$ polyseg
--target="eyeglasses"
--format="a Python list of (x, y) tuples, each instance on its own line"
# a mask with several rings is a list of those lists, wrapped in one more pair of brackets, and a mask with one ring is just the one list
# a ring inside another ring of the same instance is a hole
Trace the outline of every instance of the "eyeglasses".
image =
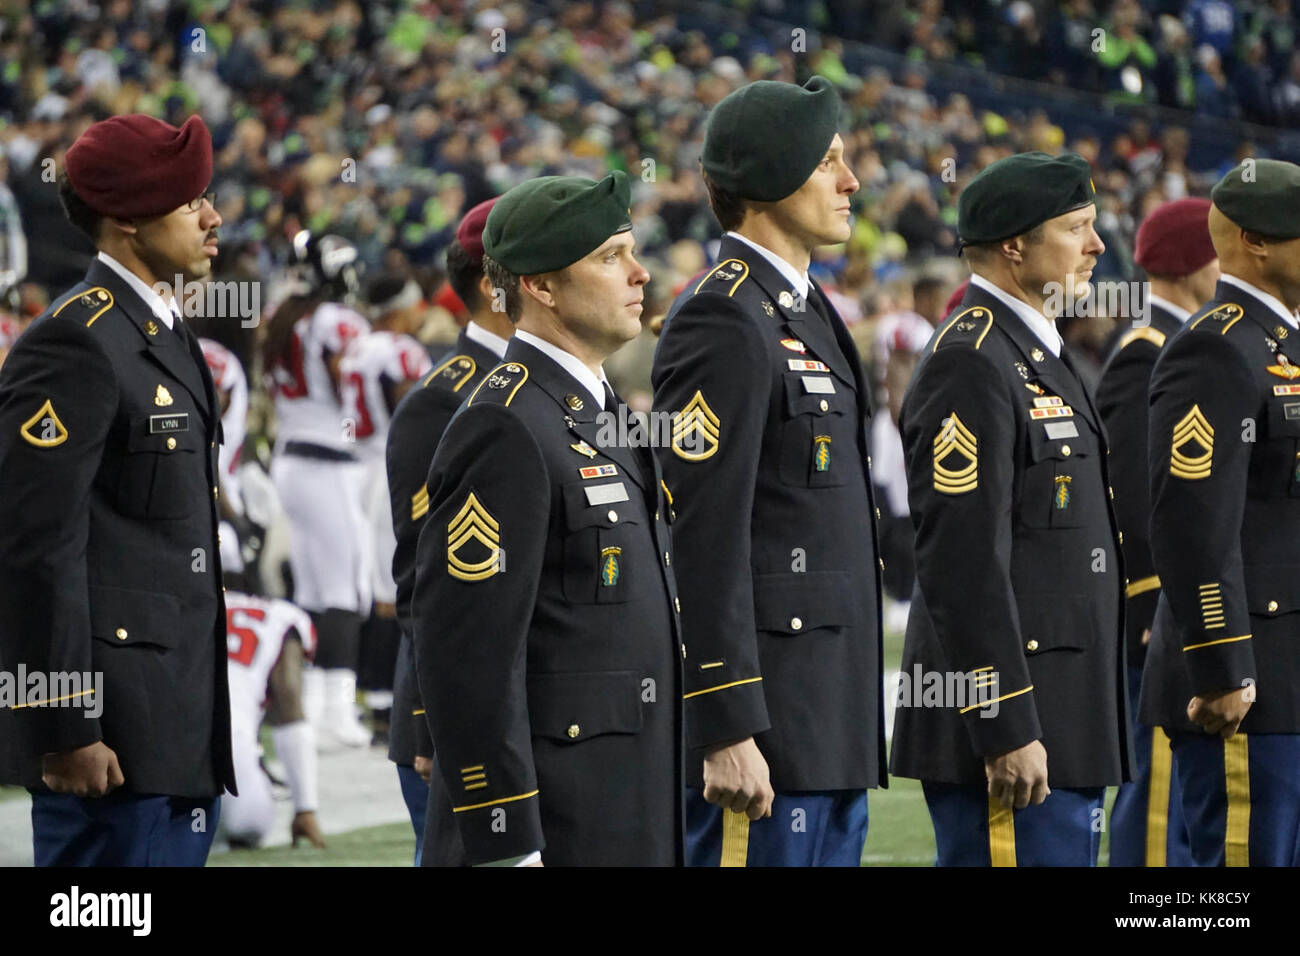
[(217, 196), (215, 192), (210, 191), (191, 200), (186, 204), (185, 209), (189, 212), (195, 212), (199, 211), (205, 199), (215, 210), (215, 204)]

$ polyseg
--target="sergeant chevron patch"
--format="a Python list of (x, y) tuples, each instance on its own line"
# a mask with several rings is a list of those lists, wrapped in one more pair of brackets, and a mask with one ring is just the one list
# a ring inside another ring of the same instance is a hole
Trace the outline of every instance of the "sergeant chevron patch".
[(38, 411), (21, 426), (20, 435), (28, 443), (39, 448), (50, 448), (60, 445), (68, 439), (68, 431), (53, 409), (51, 400), (47, 398)]
[[(472, 491), (462, 507), (448, 525), (448, 573), (457, 579), (469, 582), (486, 580), (502, 570), (500, 556), (499, 524), (479, 501)], [(472, 562), (461, 558), (457, 553), (471, 541), (476, 541), (489, 553), (481, 560)]]
[[(1173, 428), (1170, 473), (1175, 477), (1186, 480), (1201, 480), (1211, 476), (1214, 430), (1197, 405), (1192, 408)], [(1204, 450), (1199, 453), (1195, 451), (1195, 446)]]
[[(936, 491), (950, 495), (960, 495), (976, 489), (978, 484), (978, 442), (976, 436), (967, 428), (955, 411), (942, 424), (933, 442), (933, 484)], [(945, 466), (944, 461), (952, 462), (956, 467)]]
[(681, 411), (673, 428), (672, 441), (673, 452), (680, 458), (687, 461), (700, 461), (708, 459), (716, 453), (720, 439), (720, 421), (703, 397), (701, 389), (697, 391)]

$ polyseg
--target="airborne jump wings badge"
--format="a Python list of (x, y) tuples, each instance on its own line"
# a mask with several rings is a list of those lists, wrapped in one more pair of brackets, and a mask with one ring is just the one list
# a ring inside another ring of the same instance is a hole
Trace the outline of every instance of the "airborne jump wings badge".
[[(1200, 480), (1210, 477), (1212, 464), (1214, 429), (1196, 404), (1173, 428), (1170, 471), (1172, 476), (1186, 480)], [(1198, 453), (1193, 449), (1197, 446), (1203, 450)]]
[[(960, 495), (976, 489), (978, 484), (978, 444), (976, 436), (967, 428), (954, 411), (950, 417), (944, 420), (933, 442), (933, 485), (935, 490), (943, 494)], [(951, 462), (951, 467), (944, 462)]]
[(673, 427), (672, 448), (676, 455), (686, 461), (701, 461), (709, 458), (716, 453), (720, 438), (720, 420), (707, 404), (701, 390), (697, 390), (692, 398), (681, 411)]
[[(503, 570), (502, 566), (499, 531), (500, 525), (471, 492), (464, 504), (448, 525), (448, 573), (459, 580), (474, 582), (485, 580)], [(459, 556), (459, 551), (472, 541), (476, 541), (487, 553), (486, 557), (477, 561), (468, 561)]]

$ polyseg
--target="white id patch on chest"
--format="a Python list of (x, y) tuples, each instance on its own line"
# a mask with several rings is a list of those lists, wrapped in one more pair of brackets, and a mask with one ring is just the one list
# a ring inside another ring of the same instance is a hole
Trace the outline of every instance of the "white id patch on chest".
[(624, 482), (616, 482), (601, 485), (584, 487), (584, 491), (589, 505), (594, 506), (630, 500)]
[(1077, 427), (1073, 421), (1061, 421), (1059, 422), (1048, 422), (1044, 424), (1045, 430), (1048, 438), (1053, 439), (1060, 439), (1077, 437), (1079, 433)]
[(824, 376), (817, 376), (805, 375), (801, 377), (803, 387), (806, 394), (835, 394), (836, 390), (834, 382), (831, 378)]

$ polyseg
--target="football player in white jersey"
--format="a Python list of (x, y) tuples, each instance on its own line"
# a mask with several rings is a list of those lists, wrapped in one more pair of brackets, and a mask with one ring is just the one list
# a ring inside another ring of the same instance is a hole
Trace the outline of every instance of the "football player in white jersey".
[(294, 846), (304, 837), (317, 847), (325, 847), (316, 817), (317, 801), (317, 764), (314, 734), (302, 711), (301, 682), (303, 663), (315, 650), (315, 630), (308, 615), (287, 601), (227, 591), (225, 597), (227, 621), (228, 665), (233, 757), (240, 795), (223, 794), (219, 826), (232, 846), (255, 847), (261, 844), (274, 824), (275, 813), (271, 782), (260, 763), (259, 731), (264, 716), (269, 725), (276, 754), (284, 767), (294, 807), (291, 835)]
[(219, 471), (221, 520), (219, 532), (222, 566), (225, 572), (243, 573), (245, 569), (241, 546), (248, 534), (243, 521), (245, 510), (237, 469), (247, 430), (246, 422), (249, 403), (247, 377), (237, 356), (225, 346), (215, 340), (199, 337), (199, 343), (212, 377), (220, 406), (223, 438), (219, 453)]
[(354, 296), (356, 248), (337, 236), (312, 236), (304, 232), (295, 237), (294, 247), (310, 289), (291, 294), (272, 314), (263, 345), (263, 367), (269, 375), (278, 425), (271, 475), (291, 528), (290, 553), (295, 602), (312, 616), (320, 640), (315, 667), (306, 672), (304, 685), (308, 715), (322, 729), (322, 745), (366, 746), (371, 737), (358, 719), (355, 704), (356, 671), (361, 624), (371, 611), (372, 592), (367, 529), (362, 508), (363, 467), (356, 456), (354, 420), (340, 405), (340, 361), (349, 342), (369, 333), (369, 322), (343, 302)]
[(411, 334), (417, 327), (423, 304), (423, 293), (415, 281), (400, 273), (381, 273), (366, 285), (367, 311), (373, 331), (350, 342), (339, 365), (344, 412), (354, 415), (357, 454), (365, 470), (362, 506), (369, 524), (374, 612), (362, 633), (359, 681), (376, 727), (375, 743), (386, 744), (387, 723), (392, 704), (392, 686), (400, 634), (396, 616), (396, 586), (391, 569), (396, 546), (385, 463), (385, 450), (391, 415), (406, 392), (433, 369), (427, 350)]

